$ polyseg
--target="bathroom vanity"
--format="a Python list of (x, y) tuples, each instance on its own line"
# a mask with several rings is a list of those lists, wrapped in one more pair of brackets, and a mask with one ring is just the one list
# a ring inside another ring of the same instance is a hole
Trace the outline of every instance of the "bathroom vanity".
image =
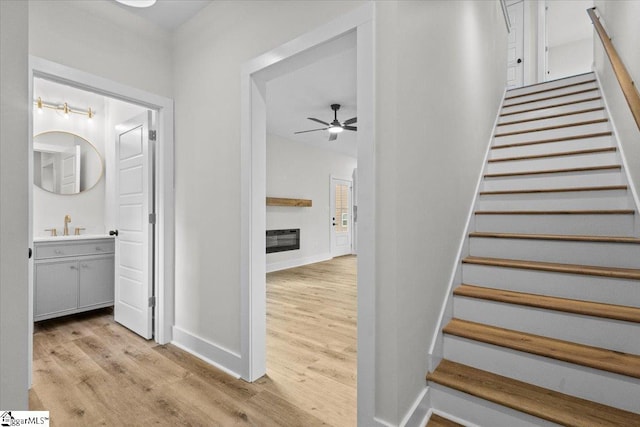
[(84, 235), (82, 236), (65, 236), (35, 239), (34, 274), (34, 320), (37, 321), (114, 305), (114, 238), (106, 236)]

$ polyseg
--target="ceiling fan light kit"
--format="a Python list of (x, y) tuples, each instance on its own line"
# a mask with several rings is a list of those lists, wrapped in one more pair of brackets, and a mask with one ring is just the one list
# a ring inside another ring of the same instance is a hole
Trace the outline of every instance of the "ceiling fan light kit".
[(357, 126), (349, 126), (357, 122), (357, 117), (354, 117), (345, 121), (342, 124), (337, 118), (337, 111), (341, 108), (340, 104), (332, 104), (331, 108), (334, 112), (334, 120), (330, 123), (320, 120), (316, 118), (308, 117), (308, 119), (317, 122), (327, 127), (321, 128), (302, 131), (294, 132), (294, 134), (299, 134), (303, 133), (327, 130), (330, 134), (329, 141), (333, 141), (337, 139), (338, 134), (346, 130), (353, 131), (357, 131)]

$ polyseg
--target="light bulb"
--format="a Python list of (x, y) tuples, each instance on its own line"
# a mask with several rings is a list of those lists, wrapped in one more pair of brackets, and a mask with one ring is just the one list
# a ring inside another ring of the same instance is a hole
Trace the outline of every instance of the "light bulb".
[(336, 133), (341, 133), (344, 129), (340, 126), (332, 126), (328, 128), (328, 132), (338, 134)]
[(43, 103), (41, 97), (38, 97), (37, 102), (37, 108), (38, 114), (42, 114), (43, 112)]

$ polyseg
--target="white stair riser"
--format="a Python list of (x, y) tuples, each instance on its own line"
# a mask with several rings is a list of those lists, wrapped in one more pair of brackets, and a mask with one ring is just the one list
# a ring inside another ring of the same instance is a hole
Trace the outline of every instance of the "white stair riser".
[(594, 108), (602, 107), (603, 103), (601, 99), (596, 100), (586, 101), (578, 103), (553, 107), (520, 113), (503, 115), (499, 117), (498, 123), (512, 122), (513, 121), (524, 120), (571, 112)]
[(583, 210), (629, 209), (632, 203), (625, 190), (617, 191), (603, 191), (560, 193), (546, 193), (524, 194), (502, 195), (481, 195), (478, 201), (477, 209), (482, 211), (489, 210), (511, 210), (515, 208), (526, 210), (552, 210), (556, 209)]
[(547, 358), (462, 338), (449, 336), (445, 336), (445, 358), (480, 369), (556, 391), (629, 411), (640, 412), (640, 399), (638, 399), (638, 390), (640, 386), (640, 380)]
[(542, 158), (491, 162), (487, 164), (486, 173), (490, 174), (497, 173), (502, 173), (532, 171), (551, 170), (567, 168), (572, 168), (598, 166), (605, 166), (619, 163), (617, 152), (603, 152), (587, 154), (581, 154)]
[(468, 264), (464, 263), (462, 269), (462, 282), (467, 284), (514, 291), (596, 302), (640, 307), (640, 281), (634, 280), (551, 272)]
[(538, 129), (538, 128), (562, 125), (585, 121), (595, 120), (607, 118), (606, 114), (604, 110), (598, 110), (584, 113), (558, 117), (541, 120), (530, 121), (508, 125), (504, 125), (496, 127), (496, 133), (501, 133), (526, 130)]
[(595, 133), (606, 132), (610, 131), (610, 126), (608, 122), (603, 122), (599, 123), (574, 126), (549, 130), (534, 132), (528, 132), (519, 134), (504, 136), (497, 136), (495, 137), (493, 146), (499, 146), (508, 144), (528, 142), (544, 140), (550, 140), (578, 135), (582, 135)]
[(430, 383), (430, 390), (431, 404), (434, 410), (438, 410), (447, 413), (453, 414), (458, 417), (476, 425), (486, 427), (551, 427), (559, 425), (508, 408), (435, 383)]
[(542, 189), (559, 188), (582, 187), (599, 186), (622, 185), (626, 184), (624, 177), (617, 168), (603, 171), (589, 172), (577, 172), (537, 175), (532, 175), (488, 178), (483, 181), (482, 187), (482, 191), (522, 190), (527, 189)]
[(591, 91), (574, 95), (570, 95), (543, 101), (540, 101), (517, 105), (507, 105), (502, 107), (500, 114), (519, 113), (534, 109), (550, 107), (561, 104), (590, 100), (601, 96), (600, 91)]
[(605, 137), (585, 138), (549, 143), (529, 145), (492, 149), (490, 151), (489, 159), (506, 158), (520, 156), (535, 155), (555, 153), (560, 153), (580, 150), (606, 148), (614, 146), (613, 141), (611, 136), (603, 136)]
[[(471, 256), (561, 263), (570, 264), (604, 266), (626, 268), (640, 268), (640, 244), (636, 244), (547, 240), (471, 237), (469, 247)], [(638, 284), (640, 293), (640, 281)]]
[(572, 84), (589, 81), (595, 79), (595, 73), (587, 73), (582, 75), (581, 75), (563, 79), (555, 80), (539, 84), (509, 90), (506, 94), (506, 97), (521, 95), (542, 90), (545, 90), (565, 86)]
[(547, 90), (551, 88), (539, 89), (536, 91), (544, 90), (546, 91), (526, 95), (522, 94), (517, 95), (515, 94), (508, 94), (505, 100), (505, 104), (509, 104), (539, 100), (545, 98), (560, 96), (582, 91), (593, 89), (597, 89), (597, 82), (586, 82), (574, 86), (560, 87), (555, 89)]
[(634, 231), (634, 215), (624, 214), (590, 215), (575, 214), (567, 215), (539, 215), (518, 215), (502, 214), (500, 215), (475, 215), (476, 231), (542, 234), (594, 235), (599, 236), (632, 236)]
[(486, 300), (456, 296), (454, 300), (454, 312), (456, 318), (484, 324), (591, 346), (627, 353), (640, 355), (640, 340), (634, 338), (640, 336), (640, 324), (556, 311), (490, 301)]

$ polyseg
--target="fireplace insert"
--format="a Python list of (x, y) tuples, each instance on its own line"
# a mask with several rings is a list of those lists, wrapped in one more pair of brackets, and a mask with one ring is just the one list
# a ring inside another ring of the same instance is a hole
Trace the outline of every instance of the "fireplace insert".
[(300, 249), (300, 229), (282, 229), (278, 230), (266, 230), (266, 253), (269, 253), (285, 251), (296, 250)]

